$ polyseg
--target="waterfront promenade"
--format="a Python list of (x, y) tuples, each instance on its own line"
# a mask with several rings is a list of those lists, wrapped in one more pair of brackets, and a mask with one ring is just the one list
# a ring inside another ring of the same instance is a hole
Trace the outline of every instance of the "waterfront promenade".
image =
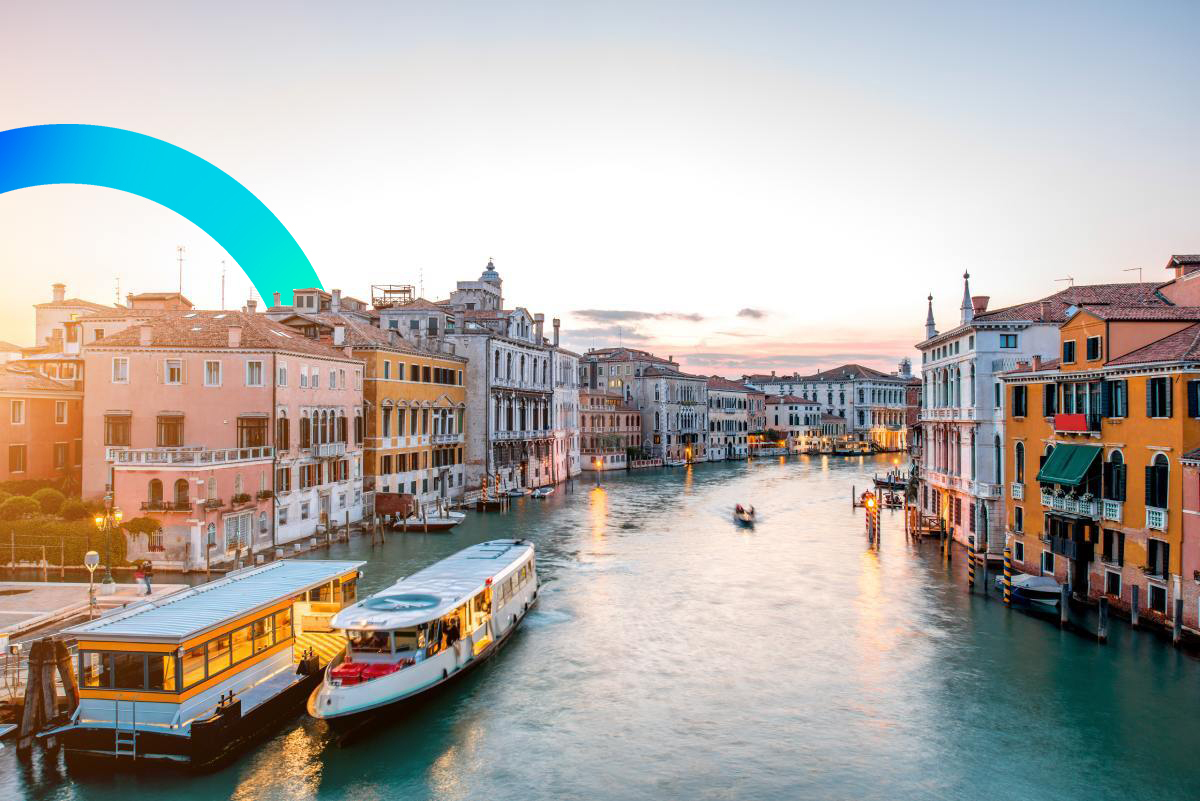
[[(968, 595), (961, 551), (947, 567), (933, 542), (914, 546), (904, 539), (899, 513), (885, 512), (879, 550), (867, 548), (861, 511), (850, 510), (849, 489), (888, 469), (890, 458), (799, 457), (638, 472), (584, 478), (545, 501), (520, 499), (507, 514), (473, 515), (451, 535), (392, 534), (382, 548), (359, 536), (312, 557), (368, 559), (361, 588), (367, 593), (474, 542), (502, 536), (526, 536), (537, 544), (543, 597), (509, 647), (465, 682), (345, 748), (331, 744), (318, 724), (298, 718), (222, 771), (194, 778), (157, 774), (82, 776), (37, 758), (21, 766), (9, 748), (0, 753), (0, 797), (124, 800), (133, 794), (180, 799), (630, 799), (1126, 799), (1191, 797), (1193, 712), (1200, 703), (1200, 663), (1148, 634), (1114, 622), (1107, 647), (1004, 607), (998, 596)], [(755, 504), (760, 520), (753, 531), (735, 529), (729, 511), (738, 500)]]

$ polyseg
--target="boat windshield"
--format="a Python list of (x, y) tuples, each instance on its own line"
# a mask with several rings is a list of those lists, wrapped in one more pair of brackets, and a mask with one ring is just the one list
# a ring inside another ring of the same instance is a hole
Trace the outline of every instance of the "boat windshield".
[(347, 636), (352, 650), (357, 652), (390, 653), (390, 642), (389, 633), (385, 631), (361, 630), (347, 630)]

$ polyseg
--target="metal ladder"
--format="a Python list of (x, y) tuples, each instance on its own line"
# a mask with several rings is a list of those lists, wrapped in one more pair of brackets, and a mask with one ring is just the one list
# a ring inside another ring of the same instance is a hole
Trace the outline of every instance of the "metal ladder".
[(124, 729), (120, 728), (119, 707), (121, 702), (118, 697), (114, 703), (114, 757), (128, 756), (136, 760), (137, 752), (136, 705), (136, 701), (131, 701), (130, 729)]

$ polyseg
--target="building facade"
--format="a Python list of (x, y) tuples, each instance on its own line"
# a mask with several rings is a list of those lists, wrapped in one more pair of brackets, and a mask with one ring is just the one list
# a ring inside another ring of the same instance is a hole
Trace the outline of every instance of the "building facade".
[(619, 392), (602, 389), (584, 389), (579, 392), (580, 411), (581, 467), (585, 471), (624, 469), (628, 466), (627, 456), (631, 450), (635, 451), (641, 447), (642, 437), (641, 413), (634, 405), (626, 401)]
[(706, 460), (708, 424), (707, 403), (707, 378), (657, 366), (644, 368), (636, 387), (639, 393), (634, 399), (642, 413), (643, 447), (654, 458), (661, 458), (668, 463), (688, 463)]
[(0, 457), (0, 481), (44, 480), (54, 482), (68, 492), (77, 491), (80, 486), (83, 443), (83, 393), (80, 381), (53, 379), (22, 363), (0, 364), (0, 443), (4, 443), (4, 452)]
[[(778, 432), (784, 436), (785, 445), (789, 450), (800, 451), (816, 448), (823, 437), (821, 429), (822, 410), (819, 403), (792, 395), (769, 396), (766, 401), (768, 430)], [(830, 415), (840, 420), (845, 420), (838, 415)]]
[(709, 376), (707, 383), (708, 425), (707, 460), (712, 461), (746, 459), (749, 453), (749, 435), (751, 431), (751, 401), (760, 393), (740, 383), (717, 376)]
[(158, 563), (192, 569), (291, 543), (317, 533), (318, 527), (358, 521), (362, 514), (362, 365), (345, 350), (312, 340), (255, 312), (253, 305), (237, 312), (167, 312), (84, 347), (85, 370), (92, 375), (84, 399), (83, 498), (92, 500), (110, 492), (127, 519), (139, 514), (159, 521), (163, 532), (157, 542), (141, 544)]

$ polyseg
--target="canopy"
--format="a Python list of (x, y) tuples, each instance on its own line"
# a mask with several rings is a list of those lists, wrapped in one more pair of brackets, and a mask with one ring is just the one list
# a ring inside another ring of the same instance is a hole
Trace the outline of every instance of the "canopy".
[(1047, 460), (1038, 473), (1037, 480), (1042, 483), (1051, 483), (1077, 487), (1082, 481), (1089, 468), (1102, 450), (1101, 446), (1066, 444), (1058, 444), (1054, 448)]

